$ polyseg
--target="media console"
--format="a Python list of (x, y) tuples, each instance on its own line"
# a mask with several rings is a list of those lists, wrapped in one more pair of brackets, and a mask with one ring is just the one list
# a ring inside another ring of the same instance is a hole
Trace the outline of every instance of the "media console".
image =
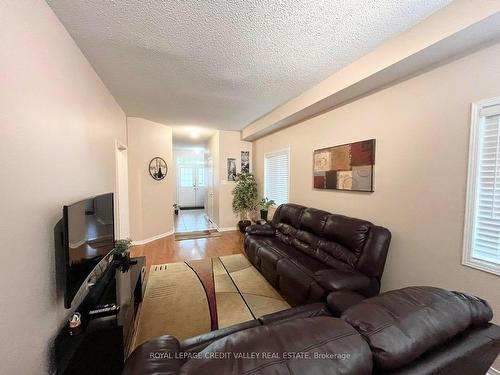
[(98, 317), (90, 318), (89, 309), (85, 301), (76, 309), (77, 312), (81, 308), (85, 311), (82, 317), (82, 330), (80, 334), (71, 336), (67, 324), (61, 331), (55, 339), (55, 363), (58, 375), (78, 375), (82, 374), (105, 375), (121, 374), (124, 362), (134, 331), (135, 318), (142, 299), (145, 285), (144, 278), (145, 257), (132, 258), (133, 264), (128, 271), (124, 273), (117, 269), (113, 276), (102, 287), (102, 292), (96, 302), (97, 306), (109, 305), (104, 310), (93, 314)]

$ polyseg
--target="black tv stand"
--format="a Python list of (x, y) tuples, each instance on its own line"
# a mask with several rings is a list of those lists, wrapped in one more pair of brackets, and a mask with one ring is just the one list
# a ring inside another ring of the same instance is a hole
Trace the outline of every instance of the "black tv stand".
[[(76, 310), (82, 313), (82, 332), (74, 336), (70, 335), (69, 329), (66, 325), (55, 339), (55, 362), (58, 374), (64, 375), (95, 374), (117, 375), (121, 374), (126, 353), (133, 334), (133, 326), (139, 305), (142, 301), (143, 285), (143, 268), (145, 264), (145, 257), (133, 258), (133, 263), (125, 275), (118, 269), (109, 278), (108, 282), (100, 285), (101, 290), (96, 294), (89, 295)], [(104, 305), (113, 304), (119, 306), (119, 311), (108, 316), (92, 317), (88, 315), (89, 310), (97, 305)], [(123, 294), (130, 296), (124, 298)]]

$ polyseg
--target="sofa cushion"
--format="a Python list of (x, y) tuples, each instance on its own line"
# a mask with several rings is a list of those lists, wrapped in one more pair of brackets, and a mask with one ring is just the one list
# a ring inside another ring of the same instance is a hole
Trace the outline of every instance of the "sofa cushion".
[(319, 240), (320, 242), (320, 238), (313, 233), (309, 232), (299, 229), (295, 234), (292, 243), (293, 246), (301, 251), (306, 253), (310, 253), (314, 251), (317, 247)]
[(300, 205), (294, 204), (284, 204), (279, 206), (273, 216), (272, 221), (273, 225), (280, 223), (287, 224), (295, 228), (298, 228), (299, 221), (303, 211), (304, 211), (305, 207)]
[[(219, 374), (300, 375), (313, 373), (318, 375), (345, 374), (368, 375), (372, 370), (371, 352), (368, 346), (361, 336), (350, 326), (341, 320), (336, 318), (319, 316), (312, 318), (296, 319), (276, 324), (266, 325), (238, 332), (213, 343), (203, 350), (197, 358), (188, 361), (182, 368), (182, 374)], [(293, 358), (293, 353), (308, 355), (311, 359)], [(273, 355), (250, 356), (250, 353), (269, 353)], [(343, 357), (331, 358), (316, 358), (325, 355), (335, 355)], [(244, 357), (236, 357), (234, 353), (248, 354)], [(217, 357), (213, 358), (210, 353), (217, 353)]]
[(284, 310), (269, 314), (263, 316), (258, 319), (263, 325), (270, 324), (278, 324), (283, 321), (302, 318), (307, 318), (321, 316), (332, 316), (332, 315), (325, 303), (313, 303)]
[(332, 315), (336, 317), (340, 317), (346, 310), (352, 306), (356, 305), (366, 298), (365, 296), (353, 291), (345, 290), (330, 292), (327, 297), (327, 305)]
[(302, 212), (299, 222), (298, 229), (315, 234), (317, 236), (323, 235), (322, 234), (325, 223), (330, 215), (328, 212), (312, 208), (305, 208)]
[(468, 298), (463, 295), (432, 287), (410, 287), (385, 293), (379, 296), (365, 300), (345, 311), (342, 318), (360, 332), (366, 339), (374, 354), (374, 360), (378, 368), (385, 370), (395, 369), (411, 362), (427, 351), (445, 342), (466, 329), (472, 324), (484, 324), (491, 316), (491, 310), (485, 301), (477, 299)]
[(183, 362), (179, 355), (180, 347), (178, 340), (172, 336), (166, 335), (139, 345), (127, 359), (125, 365), (122, 375), (138, 375), (151, 374), (174, 375), (178, 374)]
[(478, 375), (489, 374), (490, 365), (494, 362), (500, 350), (500, 327), (493, 324), (484, 324), (480, 327), (467, 329), (465, 332), (461, 333), (445, 343), (426, 353), (414, 361), (402, 367), (392, 371), (384, 371), (383, 375), (420, 375), (424, 374), (447, 375)]
[(260, 321), (255, 319), (244, 322), (232, 325), (219, 329), (195, 336), (188, 338), (180, 342), (180, 349), (184, 352), (191, 352), (196, 353), (202, 350), (213, 342), (236, 332), (262, 325)]
[(323, 231), (323, 236), (330, 241), (336, 242), (346, 247), (358, 257), (363, 250), (363, 248), (372, 224), (367, 221), (336, 214), (331, 214), (326, 221)]
[(257, 225), (251, 225), (246, 228), (246, 234), (250, 235), (267, 236), (274, 236), (275, 234), (275, 228), (268, 224), (261, 225), (255, 224)]
[[(291, 306), (295, 306), (307, 303), (311, 303), (320, 301), (324, 299), (325, 293), (324, 289), (320, 287), (318, 283), (313, 279), (309, 271), (308, 271), (303, 267), (299, 267), (289, 258), (284, 258), (279, 260), (277, 266), (277, 274), (279, 275), (278, 286), (281, 294)], [(310, 261), (314, 261), (314, 260), (309, 257)]]
[(349, 290), (358, 291), (365, 295), (369, 296), (374, 295), (370, 292), (373, 290), (377, 291), (379, 288), (378, 282), (355, 270), (322, 269), (316, 272), (312, 277), (328, 292), (342, 290)]
[(300, 269), (310, 276), (321, 270), (330, 268), (327, 265), (319, 261), (305, 253), (291, 246), (282, 245), (280, 246), (276, 246), (276, 249), (283, 255), (282, 259), (287, 259)]
[(359, 256), (346, 247), (338, 243), (324, 239), (323, 239), (318, 242), (317, 249), (317, 253), (316, 257), (320, 260), (334, 268), (340, 268), (347, 269), (355, 267)]
[(297, 230), (296, 228), (289, 224), (285, 223), (278, 223), (275, 225), (276, 231), (276, 236), (279, 240), (285, 244), (290, 245), (292, 245), (292, 243), (295, 237)]

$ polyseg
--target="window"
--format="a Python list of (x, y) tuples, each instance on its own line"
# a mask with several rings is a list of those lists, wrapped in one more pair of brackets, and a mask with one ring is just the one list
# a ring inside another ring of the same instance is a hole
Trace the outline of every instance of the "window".
[(500, 275), (500, 97), (473, 104), (472, 108), (468, 179), (466, 213), (464, 236), (464, 247), (463, 264)]
[(180, 172), (180, 186), (183, 187), (192, 187), (194, 186), (193, 173), (193, 168), (189, 167), (181, 167), (179, 168)]
[(264, 196), (274, 201), (278, 205), (288, 202), (289, 196), (289, 149), (264, 154)]
[(197, 182), (198, 186), (203, 187), (205, 186), (205, 168), (203, 167), (198, 167), (197, 169), (198, 175)]

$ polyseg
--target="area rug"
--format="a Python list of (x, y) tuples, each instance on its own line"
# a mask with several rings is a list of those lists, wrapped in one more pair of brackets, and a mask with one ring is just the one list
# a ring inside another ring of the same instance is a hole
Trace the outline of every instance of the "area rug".
[(243, 254), (239, 254), (215, 258), (151, 266), (145, 292), (136, 327), (135, 334), (131, 349), (147, 341), (163, 335), (172, 335), (181, 340), (214, 330), (257, 318), (263, 315), (291, 308), (288, 304), (253, 266), (249, 262)]
[(179, 232), (174, 234), (175, 241), (179, 241), (196, 239), (205, 238), (212, 238), (221, 237), (221, 233), (214, 229), (210, 229), (212, 230), (207, 230), (188, 232)]

